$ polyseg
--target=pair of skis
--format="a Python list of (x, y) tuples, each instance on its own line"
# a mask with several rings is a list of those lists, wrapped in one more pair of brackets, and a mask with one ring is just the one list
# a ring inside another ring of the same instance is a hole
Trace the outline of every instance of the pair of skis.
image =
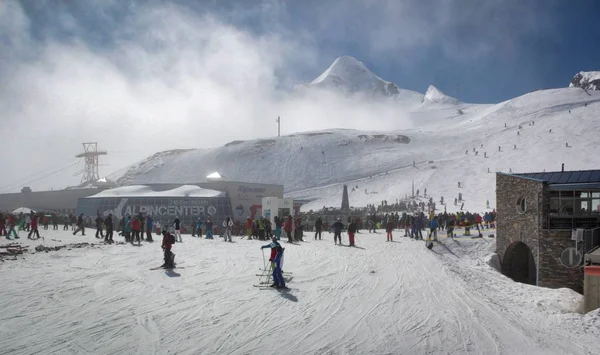
[(183, 269), (186, 267), (177, 266), (177, 265), (171, 268), (166, 267), (162, 266), (152, 268), (149, 270), (158, 270), (162, 269), (166, 270), (179, 269)]

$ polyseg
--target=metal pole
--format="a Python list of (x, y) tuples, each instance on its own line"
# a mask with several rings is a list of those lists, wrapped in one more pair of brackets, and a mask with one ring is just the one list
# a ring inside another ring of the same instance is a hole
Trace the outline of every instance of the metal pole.
[(279, 115), (276, 121), (278, 124), (278, 137), (280, 137), (280, 117)]

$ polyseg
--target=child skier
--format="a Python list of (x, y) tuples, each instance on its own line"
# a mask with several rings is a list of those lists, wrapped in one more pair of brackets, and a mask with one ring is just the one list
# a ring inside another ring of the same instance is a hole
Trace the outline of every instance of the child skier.
[(279, 289), (287, 289), (282, 273), (282, 261), (284, 249), (278, 242), (276, 237), (273, 237), (271, 243), (262, 246), (260, 249), (271, 248), (271, 255), (269, 259), (271, 263), (271, 267), (273, 270), (273, 277), (274, 283), (270, 286)]
[(213, 223), (211, 219), (209, 217), (206, 221), (205, 225), (206, 233), (206, 239), (214, 239), (213, 236)]
[(172, 245), (175, 244), (175, 236), (171, 234), (168, 231), (164, 230), (162, 232), (163, 237), (162, 244), (162, 248), (164, 252), (164, 264), (160, 267), (169, 269), (175, 267), (174, 259), (175, 255), (171, 251)]
[(348, 231), (349, 242), (349, 246), (355, 246), (354, 244), (355, 234), (357, 230), (356, 223), (354, 219), (351, 219), (351, 220), (348, 226), (347, 233)]

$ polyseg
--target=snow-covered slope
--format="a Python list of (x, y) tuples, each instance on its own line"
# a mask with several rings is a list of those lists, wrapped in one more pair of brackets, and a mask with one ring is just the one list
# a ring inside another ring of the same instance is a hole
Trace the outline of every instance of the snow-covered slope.
[[(474, 105), (462, 104), (449, 108), (445, 106), (412, 112), (414, 128), (387, 132), (371, 132), (339, 129), (315, 132), (305, 132), (287, 136), (245, 141), (235, 141), (218, 148), (173, 152), (156, 155), (130, 169), (118, 182), (137, 184), (157, 182), (199, 182), (210, 172), (219, 171), (232, 180), (283, 184), (287, 193), (292, 197), (316, 199), (306, 209), (317, 209), (326, 206), (339, 206), (341, 199), (341, 185), (345, 183), (350, 186), (350, 203), (354, 206), (391, 201), (410, 193), (413, 179), (416, 189), (427, 190), (438, 202), (441, 196), (451, 203), (460, 191), (465, 199), (465, 209), (482, 210), (487, 199), (493, 208), (495, 204), (495, 172), (522, 172), (558, 170), (564, 161), (566, 169), (591, 169), (600, 166), (600, 156), (596, 153), (600, 139), (597, 134), (600, 130), (600, 92), (564, 88), (534, 92), (496, 105)], [(458, 207), (448, 204), (449, 211)], [(457, 106), (462, 110), (462, 114), (457, 113)], [(462, 188), (457, 188), (460, 180)]]
[(298, 90), (306, 90), (317, 89), (332, 90), (336, 92), (341, 92), (345, 94), (357, 94), (373, 98), (390, 98), (394, 100), (419, 102), (418, 101), (423, 99), (423, 95), (414, 91), (399, 88), (396, 84), (382, 79), (367, 68), (361, 61), (349, 56), (343, 56), (336, 59), (327, 70), (326, 70), (309, 84), (299, 86)]
[[(374, 234), (358, 233), (357, 248), (333, 246), (331, 233), (324, 233), (322, 241), (311, 241), (299, 245), (285, 244), (285, 270), (289, 291), (262, 290), (251, 285), (259, 283), (259, 268), (264, 267), (264, 259), (259, 247), (263, 242), (234, 238), (234, 243), (197, 239), (186, 235), (173, 247), (180, 268), (168, 271), (149, 269), (162, 263), (160, 243), (143, 243), (141, 247), (126, 245), (63, 249), (57, 252), (39, 253), (19, 260), (0, 263), (0, 299), (4, 301), (0, 331), (0, 352), (4, 354), (265, 354), (478, 354), (583, 355), (600, 353), (600, 317), (598, 311), (580, 315), (583, 296), (566, 289), (553, 290), (515, 283), (492, 269), (481, 256), (488, 256), (494, 245), (494, 239), (444, 241), (429, 252), (421, 242), (395, 236), (395, 243), (386, 243), (383, 233)], [(22, 242), (31, 245), (97, 241), (92, 234), (74, 237), (69, 231), (41, 231), (46, 240)]]
[(600, 90), (600, 71), (583, 72), (583, 71), (575, 75), (571, 82), (569, 86), (574, 87), (582, 88), (586, 90)]

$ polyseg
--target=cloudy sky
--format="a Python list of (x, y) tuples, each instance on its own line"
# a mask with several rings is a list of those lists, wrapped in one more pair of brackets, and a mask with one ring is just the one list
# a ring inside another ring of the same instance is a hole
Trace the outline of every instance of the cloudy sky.
[(600, 32), (596, 27), (600, 1), (522, 0), (489, 1), (467, 0), (302, 0), (231, 1), (227, 0), (184, 1), (70, 0), (0, 0), (0, 134), (3, 148), (0, 192), (17, 191), (24, 185), (37, 189), (56, 188), (77, 184), (80, 178), (73, 175), (83, 167), (74, 157), (84, 141), (97, 141), (110, 155), (102, 160), (101, 175), (112, 173), (161, 149), (214, 147), (235, 140), (276, 135), (275, 116), (284, 116), (284, 133), (337, 127), (393, 129), (403, 127), (395, 112), (379, 106), (341, 104), (334, 96), (317, 109), (307, 100), (290, 102), (285, 95), (295, 85), (313, 80), (338, 56), (351, 55), (364, 62), (376, 74), (404, 88), (424, 92), (430, 83), (465, 102), (496, 103), (540, 88), (565, 87), (576, 71), (599, 70)]

